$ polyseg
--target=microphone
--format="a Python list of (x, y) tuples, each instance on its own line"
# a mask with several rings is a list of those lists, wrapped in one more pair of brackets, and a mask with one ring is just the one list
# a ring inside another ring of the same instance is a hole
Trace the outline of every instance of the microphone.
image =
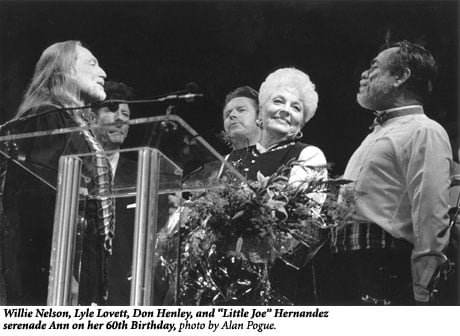
[(204, 94), (198, 93), (188, 93), (184, 94), (169, 94), (169, 95), (154, 99), (136, 100), (122, 100), (116, 99), (106, 100), (98, 104), (92, 106), (90, 107), (97, 108), (107, 107), (111, 111), (116, 111), (118, 108), (118, 104), (136, 104), (151, 103), (155, 103), (173, 101), (177, 101), (194, 102), (198, 98), (204, 97)]
[(190, 83), (187, 83), (185, 87), (187, 92), (191, 93), (195, 93), (199, 91), (197, 84), (193, 82), (188, 82)]
[(197, 84), (193, 82), (191, 82), (186, 84), (185, 89), (185, 90), (173, 92), (166, 95), (167, 96), (158, 97), (157, 100), (161, 102), (165, 101), (176, 100), (184, 100), (187, 102), (192, 102), (197, 98), (203, 97), (204, 95), (196, 92), (199, 90)]
[(183, 90), (172, 92), (166, 95), (157, 96), (152, 99), (138, 100), (128, 100), (112, 99), (84, 106), (76, 107), (63, 107), (61, 108), (57, 107), (46, 110), (39, 114), (28, 115), (8, 121), (1, 125), (0, 126), (0, 131), (12, 129), (30, 119), (38, 117), (53, 112), (68, 111), (89, 108), (96, 109), (104, 107), (108, 107), (111, 110), (117, 111), (119, 104), (154, 103), (172, 101), (178, 101), (193, 102), (198, 98), (204, 97), (204, 94), (200, 93), (196, 93), (198, 89), (197, 83), (191, 82), (185, 85), (185, 90)]
[(204, 94), (196, 93), (185, 93), (187, 94), (183, 94), (177, 95), (178, 94), (173, 95), (169, 95), (164, 97), (158, 98), (157, 101), (161, 102), (173, 100), (184, 100), (187, 102), (191, 102), (195, 101), (196, 98), (200, 98), (204, 96)]
[(185, 85), (185, 90), (176, 91), (172, 92), (162, 95), (156, 96), (150, 99), (136, 100), (129, 100), (111, 99), (103, 101), (91, 107), (101, 108), (102, 107), (108, 107), (112, 111), (116, 111), (118, 108), (118, 104), (130, 104), (153, 103), (173, 101), (177, 101), (194, 102), (198, 98), (204, 97), (204, 94), (200, 93), (197, 93), (198, 88), (197, 83), (191, 82)]

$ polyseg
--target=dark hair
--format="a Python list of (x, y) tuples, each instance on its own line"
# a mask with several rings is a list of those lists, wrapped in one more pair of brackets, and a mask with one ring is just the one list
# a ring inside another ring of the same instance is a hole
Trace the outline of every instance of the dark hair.
[(133, 89), (127, 85), (121, 82), (111, 81), (107, 81), (104, 85), (104, 89), (106, 93), (107, 97), (106, 100), (132, 100), (134, 97)]
[(103, 107), (108, 107), (109, 111), (114, 112), (118, 110), (119, 106), (119, 102), (107, 102), (107, 100), (133, 100), (134, 96), (132, 88), (121, 82), (107, 81), (104, 85), (104, 90), (106, 94), (106, 100), (93, 108), (93, 112), (97, 114), (99, 110)]
[(403, 40), (391, 44), (387, 43), (386, 48), (399, 47), (398, 51), (394, 53), (388, 64), (390, 74), (395, 75), (402, 75), (405, 68), (409, 68), (411, 72), (410, 76), (404, 84), (404, 88), (415, 95), (420, 99), (422, 103), (426, 103), (431, 94), (434, 80), (436, 79), (438, 68), (436, 62), (430, 52), (425, 49), (422, 45)]
[(227, 94), (225, 98), (224, 107), (233, 99), (239, 97), (245, 97), (253, 100), (255, 105), (256, 110), (258, 110), (259, 105), (258, 96), (258, 92), (252, 88), (248, 86), (241, 86), (232, 91)]

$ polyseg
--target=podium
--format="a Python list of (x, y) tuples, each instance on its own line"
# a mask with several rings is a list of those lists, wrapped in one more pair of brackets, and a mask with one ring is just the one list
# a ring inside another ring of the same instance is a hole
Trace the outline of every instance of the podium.
[[(91, 260), (85, 248), (88, 244), (87, 221), (92, 205), (102, 197), (87, 191), (92, 182), (91, 172), (99, 154), (106, 156), (117, 162), (111, 191), (103, 197), (115, 200), (115, 226), (112, 253), (107, 259), (104, 278), (108, 285), (108, 305), (159, 305), (163, 304), (161, 282), (155, 273), (155, 267), (160, 261), (156, 260), (155, 245), (157, 234), (171, 219), (171, 215), (180, 204), (183, 193), (212, 188), (219, 184), (219, 174), (225, 168), (240, 180), (245, 180), (222, 156), (179, 116), (171, 115), (130, 120), (128, 136), (121, 150), (96, 153), (89, 148), (82, 135), (86, 132), (95, 135), (102, 132), (116, 130), (117, 125), (93, 126), (35, 131), (33, 118), (14, 130), (2, 130), (0, 134), (0, 164), (6, 171), (2, 198), (7, 225), (6, 236), (14, 242), (7, 244), (3, 253), (9, 261), (4, 267), (11, 278), (7, 291), (20, 298), (15, 304), (42, 304), (46, 292), (46, 305), (82, 305), (83, 283), (91, 290), (92, 280), (84, 280), (91, 268), (84, 260)], [(27, 287), (37, 288), (27, 297)], [(40, 282), (43, 277), (43, 284), (35, 286), (34, 281)], [(179, 216), (179, 227), (183, 219)], [(36, 301), (27, 299), (34, 296)], [(178, 286), (171, 291), (177, 291)]]

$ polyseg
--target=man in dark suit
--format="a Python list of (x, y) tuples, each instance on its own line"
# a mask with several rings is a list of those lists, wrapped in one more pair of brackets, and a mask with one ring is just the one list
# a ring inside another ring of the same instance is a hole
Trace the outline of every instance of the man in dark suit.
[[(128, 208), (129, 204), (135, 204), (135, 192), (137, 172), (137, 163), (128, 156), (132, 152), (118, 152), (127, 137), (129, 125), (125, 122), (129, 121), (131, 113), (129, 105), (125, 103), (108, 103), (95, 110), (97, 125), (110, 125), (97, 130), (98, 139), (106, 151), (110, 162), (114, 179), (113, 190), (116, 196), (116, 226), (113, 244), (113, 253), (109, 260), (108, 273), (108, 285), (109, 291), (107, 305), (128, 305), (130, 296), (131, 271), (134, 225), (134, 208)], [(128, 100), (133, 99), (133, 90), (123, 83), (108, 81), (104, 85), (107, 95), (107, 100)]]
[[(125, 103), (108, 103), (106, 104), (102, 104), (101, 107), (95, 110), (96, 116), (96, 121), (98, 125), (104, 125), (111, 124), (111, 126), (99, 129), (97, 136), (105, 151), (116, 151), (107, 154), (109, 158), (113, 174), (115, 177), (117, 174), (118, 162), (120, 158), (118, 151), (124, 142), (128, 133), (129, 127), (126, 123), (130, 118), (130, 107)], [(104, 88), (108, 93), (107, 100), (127, 100), (132, 99), (133, 96), (132, 89), (123, 83), (109, 81), (105, 83)]]

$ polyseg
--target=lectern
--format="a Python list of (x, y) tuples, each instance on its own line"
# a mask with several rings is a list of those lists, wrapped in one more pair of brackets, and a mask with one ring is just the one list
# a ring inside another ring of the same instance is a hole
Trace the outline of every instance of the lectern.
[[(118, 157), (110, 198), (115, 199), (115, 233), (112, 251), (109, 261), (107, 277), (109, 290), (109, 304), (152, 305), (161, 304), (159, 277), (155, 277), (155, 267), (159, 262), (155, 253), (155, 244), (158, 231), (168, 223), (175, 208), (179, 207), (184, 192), (212, 188), (218, 184), (218, 173), (226, 168), (239, 178), (245, 179), (229, 165), (218, 152), (184, 121), (178, 115), (164, 116), (129, 120), (129, 133), (122, 150), (101, 153), (110, 157)], [(75, 143), (83, 132), (97, 133), (114, 125), (69, 128), (21, 133), (3, 130), (0, 136), (0, 159), (3, 166), (32, 181), (31, 185), (37, 186), (47, 194), (55, 195), (54, 220), (49, 223), (50, 246), (44, 241), (42, 247), (50, 250), (47, 305), (79, 305), (80, 281), (86, 267), (82, 261), (82, 251), (85, 245), (85, 220), (92, 202), (100, 196), (88, 194), (86, 186), (89, 179), (88, 168), (95, 159), (96, 154)], [(52, 149), (57, 142), (61, 144), (59, 153), (55, 153)], [(36, 153), (37, 143), (41, 146), (41, 153)], [(38, 197), (41, 191), (31, 190)], [(25, 274), (18, 274), (18, 279), (24, 278)], [(19, 236), (28, 233), (19, 231)], [(28, 239), (17, 239), (21, 243)], [(179, 217), (179, 227), (183, 219)], [(111, 297), (118, 298), (111, 302)], [(19, 252), (22, 246), (17, 246)], [(16, 272), (24, 271), (19, 268)]]

